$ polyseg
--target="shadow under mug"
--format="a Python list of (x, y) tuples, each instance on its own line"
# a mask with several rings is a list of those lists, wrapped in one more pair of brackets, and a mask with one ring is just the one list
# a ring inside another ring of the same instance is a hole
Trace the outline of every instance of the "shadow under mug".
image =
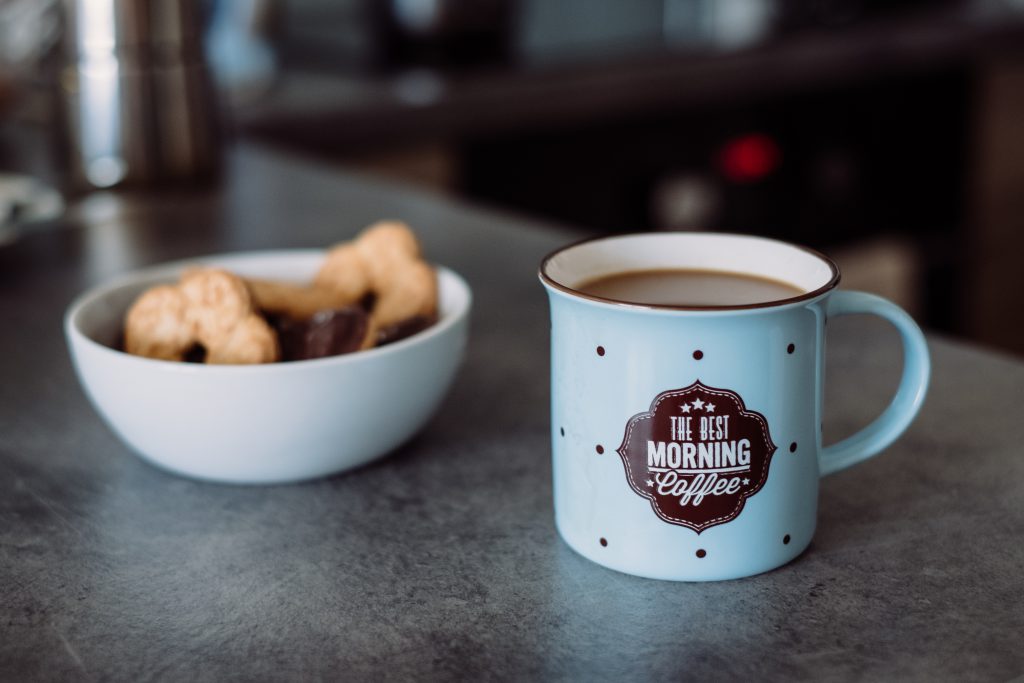
[[(788, 563), (808, 546), (815, 531), (819, 478), (870, 458), (892, 443), (909, 426), (923, 402), (931, 372), (925, 337), (909, 315), (891, 302), (871, 294), (836, 290), (840, 272), (831, 260), (813, 250), (761, 237), (707, 233), (651, 233), (600, 238), (570, 245), (547, 256), (540, 265), (540, 279), (548, 292), (551, 312), (552, 450), (556, 526), (565, 542), (593, 562), (630, 574), (669, 580), (724, 580), (757, 574)], [(826, 319), (853, 313), (869, 313), (886, 319), (898, 329), (905, 353), (902, 378), (894, 399), (878, 419), (846, 440), (823, 448), (821, 439)], [(768, 278), (794, 284), (803, 294), (769, 303), (717, 307), (642, 305), (592, 296), (574, 289), (582, 283), (614, 273), (664, 269), (713, 270)]]

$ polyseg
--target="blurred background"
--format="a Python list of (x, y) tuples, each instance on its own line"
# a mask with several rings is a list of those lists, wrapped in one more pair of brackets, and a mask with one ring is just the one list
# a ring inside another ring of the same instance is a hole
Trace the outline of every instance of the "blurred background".
[(64, 210), (99, 190), (123, 193), (217, 187), (226, 145), (255, 141), (445, 195), (571, 226), (582, 236), (611, 232), (662, 230), (718, 230), (760, 234), (807, 244), (835, 256), (844, 271), (844, 286), (878, 292), (908, 308), (925, 326), (1019, 355), (1024, 349), (1024, 0), (0, 0), (0, 248), (58, 224)]

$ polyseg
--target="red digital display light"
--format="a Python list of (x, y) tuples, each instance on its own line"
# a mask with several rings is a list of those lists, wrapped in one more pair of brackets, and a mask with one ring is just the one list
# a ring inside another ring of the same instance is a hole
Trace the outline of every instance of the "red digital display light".
[(718, 156), (719, 167), (726, 178), (735, 183), (752, 183), (762, 180), (777, 168), (781, 159), (781, 151), (774, 139), (764, 134), (754, 133), (734, 138), (725, 143), (720, 150)]

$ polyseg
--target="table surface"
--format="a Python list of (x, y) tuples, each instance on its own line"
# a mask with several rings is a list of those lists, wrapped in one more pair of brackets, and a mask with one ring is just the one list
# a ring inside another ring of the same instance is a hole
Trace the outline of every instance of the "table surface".
[[(932, 336), (933, 387), (921, 415), (905, 436), (879, 458), (823, 480), (817, 537), (808, 551), (789, 565), (758, 577), (725, 583), (679, 584), (628, 577), (587, 562), (562, 543), (554, 530), (551, 504), (546, 300), (534, 272), (541, 255), (574, 236), (561, 228), (457, 203), (247, 146), (232, 151), (226, 181), (219, 190), (131, 199), (95, 195), (53, 229), (0, 249), (0, 426), (0, 679), (247, 680), (262, 678), (452, 678), (613, 680), (659, 678), (1007, 680), (1024, 672), (1024, 492), (1023, 362)], [(470, 346), (462, 371), (440, 413), (418, 437), (385, 460), (351, 473), (306, 484), (271, 487), (234, 487), (195, 482), (160, 471), (134, 457), (101, 422), (78, 387), (61, 335), (61, 313), (75, 293), (114, 274), (153, 262), (231, 250), (326, 245), (386, 215), (406, 219), (421, 233), (428, 256), (463, 273), (476, 292)], [(895, 385), (900, 361), (895, 334), (865, 318), (830, 324), (825, 440), (847, 434), (879, 413)]]

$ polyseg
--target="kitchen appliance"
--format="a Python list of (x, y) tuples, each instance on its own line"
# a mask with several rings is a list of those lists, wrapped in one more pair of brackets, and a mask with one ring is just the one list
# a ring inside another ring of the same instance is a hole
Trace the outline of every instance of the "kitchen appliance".
[(58, 79), (66, 127), (67, 163), (73, 184), (88, 188), (198, 181), (215, 177), (219, 164), (217, 112), (202, 49), (200, 3), (195, 0), (68, 0), (64, 7), (66, 65)]

